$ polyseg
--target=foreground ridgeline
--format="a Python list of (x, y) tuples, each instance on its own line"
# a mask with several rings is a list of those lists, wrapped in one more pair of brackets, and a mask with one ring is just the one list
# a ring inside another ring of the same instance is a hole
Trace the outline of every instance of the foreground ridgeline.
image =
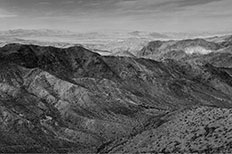
[[(222, 66), (217, 58), (224, 55), (217, 53), (212, 54), (209, 50), (218, 50), (222, 45), (229, 50), (229, 43), (218, 46), (203, 40), (197, 40), (201, 47), (187, 50), (192, 54), (195, 50), (205, 51), (201, 58), (207, 57), (203, 63), (198, 54), (195, 60), (190, 61), (188, 56), (183, 59), (168, 58), (157, 61), (145, 58), (149, 53), (154, 55), (157, 46), (161, 47), (163, 42), (154, 42), (140, 52), (140, 58), (133, 56), (102, 56), (80, 46), (65, 48), (46, 47), (33, 45), (9, 44), (0, 49), (0, 153), (7, 153), (122, 153), (191, 152), (231, 152), (231, 141), (232, 125), (231, 119), (232, 95), (232, 70), (228, 56), (225, 62), (227, 67)], [(174, 47), (178, 49), (181, 43)], [(203, 45), (208, 47), (203, 50)], [(192, 41), (187, 42), (192, 45)]]

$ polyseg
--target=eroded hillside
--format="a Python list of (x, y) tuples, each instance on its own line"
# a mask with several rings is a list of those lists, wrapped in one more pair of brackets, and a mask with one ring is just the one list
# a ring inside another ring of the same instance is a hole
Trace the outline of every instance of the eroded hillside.
[(160, 41), (153, 41), (149, 43), (141, 50), (135, 54), (139, 57), (147, 58), (152, 59), (159, 61), (161, 61), (165, 59), (172, 59), (180, 61), (184, 61), (190, 63), (202, 65), (204, 65), (208, 63), (215, 65), (213, 66), (222, 67), (231, 67), (231, 56), (232, 52), (231, 43), (231, 36), (223, 36), (221, 37), (216, 37), (204, 39), (194, 39), (182, 40)]

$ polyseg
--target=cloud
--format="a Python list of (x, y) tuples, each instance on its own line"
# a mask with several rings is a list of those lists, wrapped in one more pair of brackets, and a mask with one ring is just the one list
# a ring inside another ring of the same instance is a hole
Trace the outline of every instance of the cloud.
[(0, 18), (8, 18), (17, 17), (17, 15), (8, 15), (0, 14)]
[[(90, 29), (107, 29), (116, 29), (143, 30), (168, 31), (183, 31), (216, 29), (231, 27), (230, 19), (232, 15), (231, 7), (232, 5), (232, 0), (0, 0), (0, 18), (9, 18), (5, 24), (6, 29), (10, 25), (25, 27), (49, 27), (47, 28), (60, 27), (83, 30)], [(0, 24), (0, 27), (4, 27), (4, 24)]]
[(193, 6), (196, 5), (202, 5), (210, 3), (222, 1), (223, 0), (178, 0), (177, 3), (179, 7)]
[[(72, 4), (76, 3), (72, 0), (68, 0), (68, 1), (61, 2), (64, 4)], [(83, 1), (78, 1), (78, 3), (81, 3)]]
[(0, 18), (11, 18), (19, 16), (18, 15), (8, 12), (2, 9), (0, 9)]
[(180, 10), (184, 9), (186, 7), (190, 7), (198, 5), (203, 5), (215, 2), (224, 1), (222, 0), (120, 0), (122, 1), (118, 1), (116, 4), (117, 7), (123, 10), (147, 10), (160, 11), (158, 10), (165, 11)]
[(37, 4), (41, 5), (50, 5), (51, 3), (46, 1), (42, 1)]

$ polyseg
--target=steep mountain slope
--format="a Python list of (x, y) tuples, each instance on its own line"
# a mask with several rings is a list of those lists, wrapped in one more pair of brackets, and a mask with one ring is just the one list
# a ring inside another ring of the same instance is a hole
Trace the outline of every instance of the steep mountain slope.
[(143, 132), (143, 133), (137, 135), (130, 140), (126, 141), (120, 146), (114, 147), (106, 152), (113, 153), (159, 153), (157, 152), (166, 153), (227, 153), (231, 153), (232, 149), (231, 144), (232, 143), (231, 136), (231, 128), (232, 124), (231, 117), (232, 116), (231, 109), (222, 109), (206, 107), (196, 107), (189, 110), (181, 111), (172, 115), (168, 115), (163, 122), (164, 124), (157, 128), (152, 128)]
[(176, 113), (178, 114), (180, 110), (187, 110), (195, 106), (209, 106), (212, 108), (228, 108), (232, 107), (232, 99), (231, 95), (232, 89), (231, 69), (218, 67), (208, 64), (200, 66), (171, 60), (166, 60), (162, 62), (141, 58), (127, 57), (101, 56), (82, 47), (78, 46), (67, 48), (46, 47), (31, 45), (10, 44), (0, 48), (0, 135), (1, 139), (0, 144), (0, 152), (4, 153), (9, 152), (42, 152), (67, 153), (71, 152), (84, 153), (90, 153), (103, 152), (107, 149), (120, 145), (121, 142), (140, 134), (145, 131), (161, 125), (168, 115)]

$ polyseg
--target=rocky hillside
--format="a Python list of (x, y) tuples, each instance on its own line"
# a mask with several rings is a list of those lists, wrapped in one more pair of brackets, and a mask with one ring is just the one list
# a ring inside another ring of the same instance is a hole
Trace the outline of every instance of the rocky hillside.
[[(209, 64), (199, 65), (193, 65), (185, 62), (168, 59), (161, 62), (142, 58), (114, 56), (101, 56), (80, 46), (65, 48), (46, 47), (31, 45), (9, 44), (0, 49), (0, 148), (0, 153), (23, 153), (27, 152), (46, 153), (78, 153), (133, 152), (160, 152), (189, 151), (193, 148), (186, 146), (179, 147), (180, 142), (173, 148), (174, 141), (179, 139), (175, 137), (175, 133), (184, 135), (180, 139), (184, 138), (188, 144), (192, 141), (189, 132), (181, 133), (191, 127), (190, 123), (197, 123), (197, 120), (190, 118), (204, 115), (200, 118), (212, 117), (212, 123), (217, 123), (221, 115), (226, 122), (232, 106), (232, 86), (231, 69)], [(204, 140), (204, 144), (198, 143), (200, 147), (213, 144), (217, 145), (217, 150), (226, 150), (223, 138), (231, 131), (227, 130), (219, 138), (221, 143), (212, 137), (195, 137), (196, 143), (198, 138)], [(196, 130), (208, 127), (206, 123), (192, 128)], [(184, 122), (181, 118), (186, 114), (188, 121)], [(142, 149), (139, 147), (154, 145), (150, 148)], [(210, 149), (206, 148), (194, 148), (199, 151)], [(151, 134), (151, 139), (147, 142), (147, 134)], [(183, 121), (183, 126), (178, 126), (178, 121)], [(159, 149), (158, 144), (167, 147)], [(160, 136), (168, 138), (157, 140)], [(225, 129), (231, 127), (229, 122)], [(144, 138), (144, 144), (140, 146), (143, 142), (140, 138)], [(209, 134), (213, 134), (210, 128)], [(232, 143), (228, 140), (228, 144)]]
[(126, 141), (122, 144), (118, 146), (114, 147), (106, 152), (113, 153), (155, 153), (159, 152), (164, 153), (222, 153), (231, 153), (232, 150), (231, 141), (232, 143), (231, 130), (232, 123), (231, 118), (232, 114), (231, 109), (223, 109), (207, 107), (196, 107), (188, 110), (178, 112), (173, 115), (167, 115), (164, 120), (162, 125), (157, 128), (152, 128), (141, 133), (133, 137)]
[(193, 63), (197, 63), (198, 64), (203, 65), (207, 63), (213, 64), (214, 66), (221, 67), (231, 67), (232, 65), (230, 58), (232, 55), (232, 41), (231, 36), (224, 36), (220, 37), (216, 37), (204, 39), (194, 39), (175, 41), (153, 41), (147, 44), (141, 51), (137, 52), (137, 56), (140, 57), (152, 59), (156, 60), (161, 61), (165, 59), (171, 59)]

